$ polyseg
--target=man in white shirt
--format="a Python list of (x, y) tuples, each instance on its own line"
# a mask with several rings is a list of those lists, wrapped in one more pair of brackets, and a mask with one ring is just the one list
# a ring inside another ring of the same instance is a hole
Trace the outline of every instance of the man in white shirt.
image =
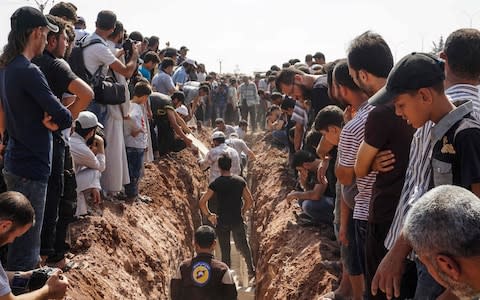
[(70, 140), (70, 150), (75, 167), (75, 171), (77, 186), (77, 205), (76, 216), (87, 215), (87, 208), (85, 194), (91, 194), (94, 203), (97, 204), (101, 202), (100, 190), (101, 190), (100, 180), (101, 174), (105, 169), (104, 141), (100, 136), (96, 135), (96, 131), (97, 127), (103, 128), (102, 124), (98, 123), (97, 117), (91, 112), (85, 111), (80, 113), (75, 123), (75, 128)]
[(206, 170), (210, 167), (210, 172), (209, 183), (213, 182), (221, 173), (217, 162), (219, 157), (225, 153), (229, 155), (232, 160), (232, 164), (231, 171), (232, 175), (241, 175), (240, 159), (237, 151), (233, 148), (228, 146), (225, 142), (225, 134), (220, 131), (212, 133), (212, 139), (214, 147), (207, 154), (205, 158), (199, 161), (200, 165), (202, 169)]
[[(107, 43), (108, 37), (114, 32), (117, 19), (115, 14), (111, 11), (103, 10), (97, 16), (96, 25), (96, 29), (94, 33), (86, 37), (82, 45), (87, 45), (95, 40), (99, 40), (102, 42), (90, 45), (83, 50), (83, 52), (85, 67), (90, 74), (94, 74), (101, 67), (101, 71), (103, 75), (107, 74), (109, 68), (126, 78), (130, 78), (133, 74), (137, 67), (137, 63), (139, 55), (138, 50), (139, 44), (133, 44), (130, 59), (126, 64), (122, 63), (111, 51)], [(87, 110), (91, 111), (96, 114), (101, 123), (103, 123), (107, 113), (105, 105), (100, 105), (93, 101)]]
[(255, 155), (253, 151), (246, 145), (245, 141), (239, 138), (237, 133), (235, 132), (230, 134), (229, 138), (225, 141), (226, 144), (236, 150), (240, 158), (241, 162), (241, 174), (243, 177), (243, 171), (247, 163), (247, 158), (251, 160), (255, 160)]

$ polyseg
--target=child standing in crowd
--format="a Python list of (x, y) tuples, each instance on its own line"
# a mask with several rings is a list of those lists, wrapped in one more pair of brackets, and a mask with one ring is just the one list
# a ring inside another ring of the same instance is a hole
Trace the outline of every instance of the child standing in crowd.
[(130, 183), (125, 186), (125, 193), (129, 201), (134, 201), (138, 196), (138, 200), (147, 201), (150, 199), (145, 196), (139, 196), (138, 191), (138, 183), (141, 176), (141, 171), (143, 167), (144, 157), (148, 144), (148, 133), (146, 127), (146, 123), (147, 121), (143, 111), (143, 106), (148, 100), (149, 95), (153, 92), (149, 84), (144, 82), (138, 82), (134, 88), (134, 95), (131, 101), (130, 110), (130, 119), (125, 121), (124, 131), (128, 165), (130, 179)]

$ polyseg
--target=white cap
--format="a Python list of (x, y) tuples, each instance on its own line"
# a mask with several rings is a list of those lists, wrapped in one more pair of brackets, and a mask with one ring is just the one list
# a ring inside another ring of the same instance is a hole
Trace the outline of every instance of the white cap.
[(76, 120), (80, 125), (82, 129), (86, 129), (95, 127), (97, 126), (101, 128), (104, 128), (102, 124), (98, 122), (98, 120), (95, 114), (89, 111), (82, 111)]
[(212, 136), (212, 140), (218, 139), (222, 138), (225, 139), (225, 134), (221, 131), (217, 131), (213, 133)]
[(192, 59), (190, 58), (186, 58), (184, 62), (182, 63), (186, 63), (192, 65), (196, 68), (197, 68), (196, 62)]

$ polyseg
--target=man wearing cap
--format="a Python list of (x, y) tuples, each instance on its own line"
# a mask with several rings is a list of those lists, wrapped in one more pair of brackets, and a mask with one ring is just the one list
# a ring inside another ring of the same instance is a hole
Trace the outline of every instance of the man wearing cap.
[[(391, 295), (397, 294), (397, 286), (402, 278), (404, 259), (412, 249), (402, 236), (401, 231), (405, 218), (413, 203), (418, 199), (429, 189), (432, 176), (432, 137), (433, 131), (431, 122), (427, 122), (424, 126), (417, 130), (410, 150), (409, 165), (407, 169), (404, 185), (392, 225), (385, 241), (385, 246), (389, 251), (379, 266), (376, 274), (372, 283), (372, 293), (379, 289)], [(444, 85), (446, 98), (453, 103), (461, 103), (470, 101), (474, 105), (472, 114), (478, 121), (480, 102), (477, 86), (480, 82), (480, 64), (478, 58), (480, 54), (480, 32), (475, 29), (460, 29), (450, 34), (445, 43), (444, 51), (440, 54), (445, 60), (444, 72), (445, 78)], [(438, 285), (433, 283), (431, 278), (423, 279), (428, 273), (423, 265), (417, 264), (419, 271), (419, 280), (417, 284), (417, 294), (420, 298), (439, 294)], [(432, 68), (441, 62), (423, 54), (418, 54), (406, 57), (406, 59), (418, 58), (414, 62), (423, 62), (430, 67), (428, 72), (421, 73), (422, 80), (417, 83), (419, 84), (432, 79), (432, 75), (440, 76), (438, 68)], [(389, 171), (395, 159), (391, 153), (385, 151), (379, 154), (375, 163), (380, 172)], [(416, 76), (410, 81), (406, 81), (413, 90), (423, 91), (432, 89), (419, 86), (413, 86), (417, 81)], [(445, 147), (446, 154), (451, 151), (450, 146)], [(391, 89), (388, 82), (391, 80), (389, 76), (386, 90)], [(460, 107), (453, 111), (461, 112)], [(446, 146), (451, 142), (447, 139)]]
[(15, 241), (10, 247), (8, 258), (7, 269), (12, 270), (27, 270), (35, 268), (39, 261), (40, 239), (40, 231), (43, 220), (47, 184), (51, 166), (51, 155), (52, 131), (61, 130), (71, 127), (72, 117), (69, 111), (62, 105), (49, 88), (47, 80), (38, 67), (30, 62), (33, 58), (42, 54), (45, 47), (48, 31), (58, 32), (58, 27), (50, 23), (42, 13), (33, 7), (22, 7), (15, 11), (11, 18), (11, 32), (9, 36), (9, 41), (0, 57), (0, 97), (2, 101), (0, 116), (6, 126), (6, 132), (1, 132), (3, 138), (8, 131), (9, 138), (4, 159), (4, 168), (3, 172), (8, 189), (22, 192), (31, 202), (36, 214), (36, 221), (34, 226), (23, 236)]
[(179, 55), (177, 59), (177, 65), (181, 65), (186, 59), (187, 57), (187, 53), (189, 50), (186, 46), (182, 46), (179, 51)]
[(74, 24), (75, 28), (75, 43), (76, 43), (85, 36), (89, 34), (88, 33), (86, 30), (86, 23), (84, 18), (80, 16), (77, 16), (77, 20)]
[(180, 67), (176, 69), (172, 77), (174, 84), (178, 85), (181, 89), (186, 82), (189, 81), (189, 75), (191, 71), (196, 69), (197, 67), (195, 61), (189, 58), (187, 58)]
[(86, 196), (91, 195), (93, 201), (96, 205), (101, 202), (100, 193), (101, 188), (100, 181), (101, 174), (105, 169), (105, 155), (104, 142), (103, 138), (96, 134), (97, 127), (103, 128), (103, 125), (99, 123), (97, 117), (91, 112), (85, 111), (80, 113), (75, 123), (74, 132), (71, 137), (70, 142), (71, 152), (75, 167), (75, 171), (77, 186), (77, 207), (76, 216), (82, 216), (87, 214)]
[(218, 131), (212, 134), (211, 138), (214, 146), (207, 154), (205, 158), (199, 161), (199, 163), (202, 169), (206, 170), (210, 168), (209, 182), (213, 182), (221, 173), (217, 162), (219, 157), (223, 154), (227, 153), (232, 160), (232, 164), (231, 173), (234, 175), (241, 175), (240, 159), (236, 150), (228, 146), (225, 142), (226, 138), (224, 132)]

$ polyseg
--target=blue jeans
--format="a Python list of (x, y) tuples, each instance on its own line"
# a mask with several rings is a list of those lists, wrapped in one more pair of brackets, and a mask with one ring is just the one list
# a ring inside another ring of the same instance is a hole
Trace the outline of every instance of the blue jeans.
[(288, 137), (286, 132), (283, 128), (282, 130), (276, 130), (272, 131), (272, 135), (274, 142), (284, 147), (288, 147), (289, 146)]
[(145, 151), (144, 149), (127, 147), (126, 150), (128, 165), (130, 179), (130, 183), (125, 186), (125, 194), (130, 198), (138, 196), (138, 182), (141, 175), (141, 172), (144, 159), (144, 155)]
[(216, 103), (215, 104), (216, 118), (220, 118), (225, 119), (225, 116), (227, 108), (227, 103), (219, 102), (218, 102)]
[(415, 261), (417, 268), (417, 286), (415, 291), (415, 295), (414, 299), (434, 300), (443, 293), (445, 289), (439, 284), (436, 281), (429, 273), (425, 265), (423, 265), (417, 258)]
[(106, 119), (107, 115), (107, 107), (106, 105), (100, 104), (92, 100), (86, 110), (91, 112), (95, 114), (97, 116), (98, 122), (102, 124), (102, 125), (105, 124)]
[(321, 200), (305, 200), (301, 201), (302, 211), (306, 214), (311, 217), (314, 222), (319, 223), (333, 224), (333, 219), (334, 199), (331, 197), (322, 196)]
[(33, 207), (35, 212), (35, 224), (23, 235), (17, 238), (13, 243), (9, 245), (9, 249), (7, 259), (7, 265), (6, 269), (12, 271), (26, 271), (36, 268), (39, 262), (40, 256), (41, 235), (46, 197), (48, 179), (42, 180), (33, 180), (14, 175), (4, 168), (3, 173), (6, 184), (9, 191), (16, 191), (21, 193), (29, 200)]

